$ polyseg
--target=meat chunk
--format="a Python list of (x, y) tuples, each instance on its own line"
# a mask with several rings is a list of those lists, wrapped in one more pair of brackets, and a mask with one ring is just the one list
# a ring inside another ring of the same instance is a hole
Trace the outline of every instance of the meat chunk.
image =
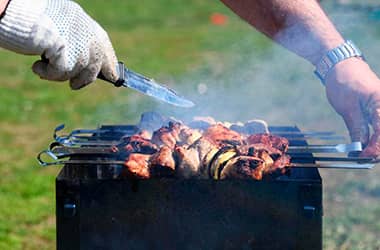
[(179, 135), (183, 124), (170, 122), (168, 126), (166, 126), (162, 127), (154, 132), (152, 138), (152, 142), (157, 145), (160, 146), (165, 145), (172, 149), (174, 149), (175, 146), (178, 140), (179, 141), (180, 140)]
[(273, 165), (270, 170), (272, 172), (278, 169), (280, 169), (282, 173), (285, 173), (286, 169), (286, 167), (289, 167), (291, 163), (291, 161), (290, 163), (291, 157), (288, 155), (284, 154), (282, 155), (274, 161)]
[(231, 130), (224, 126), (220, 124), (210, 126), (204, 133), (203, 136), (215, 144), (220, 146), (233, 145), (241, 145), (243, 141), (242, 137), (238, 132)]
[(182, 145), (190, 145), (192, 144), (199, 139), (202, 135), (200, 131), (196, 129), (192, 129), (188, 127), (184, 126), (183, 126), (180, 131), (179, 136), (180, 141), (178, 142)]
[(200, 161), (199, 157), (198, 152), (195, 148), (188, 148), (184, 146), (176, 146), (175, 149), (175, 157), (177, 161), (177, 163), (176, 172), (178, 177), (188, 178), (195, 177), (200, 175)]
[(289, 142), (286, 138), (274, 135), (268, 134), (253, 134), (246, 139), (247, 144), (255, 144), (260, 143), (277, 149), (281, 151), (282, 152), (286, 152), (288, 148), (289, 144)]
[(146, 179), (150, 178), (149, 164), (148, 164), (150, 156), (149, 154), (148, 154), (131, 153), (128, 157), (124, 164), (126, 168), (126, 175), (135, 178), (142, 179)]
[(240, 154), (245, 155), (256, 156), (257, 158), (257, 154), (262, 151), (266, 151), (271, 157), (276, 158), (283, 154), (283, 152), (271, 146), (261, 143), (253, 143), (255, 144), (243, 145), (236, 148), (239, 150)]
[(158, 177), (164, 177), (173, 176), (175, 169), (175, 161), (173, 157), (173, 151), (167, 146), (162, 146), (159, 151), (152, 155), (149, 160), (149, 170), (151, 174), (151, 176)]
[(222, 166), (219, 170), (220, 174), (219, 175), (219, 179), (232, 178), (246, 179), (252, 178), (257, 180), (261, 180), (266, 176), (270, 176), (274, 177), (280, 175), (285, 174), (288, 169), (290, 162), (290, 157), (284, 154), (280, 156), (277, 160), (273, 160), (273, 159), (266, 150), (257, 150), (254, 155), (246, 155), (234, 157), (226, 163), (224, 167)]
[(263, 160), (257, 157), (249, 156), (237, 156), (239, 157), (232, 158), (225, 166), (222, 170), (220, 175), (220, 179), (229, 179), (233, 178), (238, 179), (249, 179), (262, 180), (263, 173), (267, 166), (266, 165)]
[(144, 134), (141, 135), (139, 134), (136, 135), (129, 136), (123, 138), (123, 142), (122, 145), (124, 145), (124, 150), (129, 153), (137, 153), (152, 154), (158, 151), (158, 147), (154, 144), (148, 139), (146, 139)]

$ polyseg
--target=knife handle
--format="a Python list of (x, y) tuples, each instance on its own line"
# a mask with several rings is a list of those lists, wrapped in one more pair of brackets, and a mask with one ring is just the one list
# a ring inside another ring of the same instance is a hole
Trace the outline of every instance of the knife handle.
[(122, 86), (126, 79), (125, 72), (125, 66), (123, 62), (118, 62), (116, 69), (117, 73), (118, 73), (119, 77), (115, 82), (108, 79), (104, 76), (102, 72), (99, 72), (97, 78), (111, 83), (115, 86), (118, 87)]
[[(123, 62), (118, 62), (118, 63), (116, 67), (117, 74), (119, 75), (119, 78), (114, 82), (106, 78), (100, 70), (99, 75), (98, 73), (97, 78), (108, 82), (113, 84), (114, 86), (118, 87), (122, 86), (126, 79), (125, 72), (125, 66)], [(41, 56), (41, 60), (44, 62), (49, 63), (49, 59), (43, 54)]]

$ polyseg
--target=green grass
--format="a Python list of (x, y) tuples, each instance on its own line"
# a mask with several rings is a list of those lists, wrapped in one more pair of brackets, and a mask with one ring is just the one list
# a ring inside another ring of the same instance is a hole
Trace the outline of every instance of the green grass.
[[(328, 104), (324, 96), (324, 89), (311, 74), (312, 67), (302, 60), (273, 44), (237, 18), (219, 2), (196, 0), (191, 1), (165, 0), (120, 1), (82, 0), (81, 5), (107, 29), (120, 59), (133, 69), (166, 83), (197, 102), (198, 106), (192, 111), (185, 112), (158, 103), (132, 91), (116, 88), (100, 81), (80, 91), (70, 91), (67, 84), (42, 81), (30, 71), (30, 66), (37, 57), (25, 57), (0, 49), (0, 249), (55, 249), (55, 218), (54, 179), (60, 168), (40, 168), (35, 159), (38, 152), (46, 147), (51, 140), (54, 127), (63, 122), (67, 124), (67, 130), (84, 127), (93, 128), (99, 124), (136, 123), (142, 111), (157, 110), (165, 115), (183, 118), (199, 115), (211, 115), (222, 120), (232, 121), (262, 118), (273, 124), (296, 124), (305, 129), (335, 130), (345, 134), (344, 125)], [(379, 249), (380, 222), (380, 188), (378, 182), (380, 171), (376, 169), (369, 172), (342, 171), (322, 171), (324, 182), (324, 248), (329, 249)], [(363, 22), (351, 26), (347, 34), (355, 34), (375, 69), (380, 69), (377, 57), (376, 42), (380, 36), (375, 26), (379, 24), (362, 18)], [(215, 26), (209, 23), (209, 17), (214, 11), (228, 15), (229, 21), (226, 26)], [(198, 94), (197, 86), (204, 83), (208, 89), (206, 93)], [(339, 22), (342, 17), (341, 13), (332, 16)]]

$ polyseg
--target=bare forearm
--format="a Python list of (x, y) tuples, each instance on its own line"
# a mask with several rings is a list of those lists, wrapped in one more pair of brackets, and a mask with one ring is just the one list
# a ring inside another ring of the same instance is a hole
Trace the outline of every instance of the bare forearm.
[(10, 0), (0, 0), (0, 16), (3, 15), (4, 12), (7, 5), (9, 1)]
[(257, 29), (285, 47), (303, 57), (315, 65), (327, 51), (343, 43), (342, 37), (320, 7), (318, 2), (314, 0), (224, 0), (220, 0), (224, 3), (236, 13), (252, 25)]

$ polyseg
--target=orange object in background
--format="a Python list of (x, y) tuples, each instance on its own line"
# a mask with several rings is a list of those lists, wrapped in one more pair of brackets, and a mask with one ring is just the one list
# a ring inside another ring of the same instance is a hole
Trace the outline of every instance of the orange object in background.
[(227, 16), (220, 13), (214, 13), (210, 15), (210, 22), (215, 25), (221, 26), (226, 25), (228, 21), (228, 17)]

